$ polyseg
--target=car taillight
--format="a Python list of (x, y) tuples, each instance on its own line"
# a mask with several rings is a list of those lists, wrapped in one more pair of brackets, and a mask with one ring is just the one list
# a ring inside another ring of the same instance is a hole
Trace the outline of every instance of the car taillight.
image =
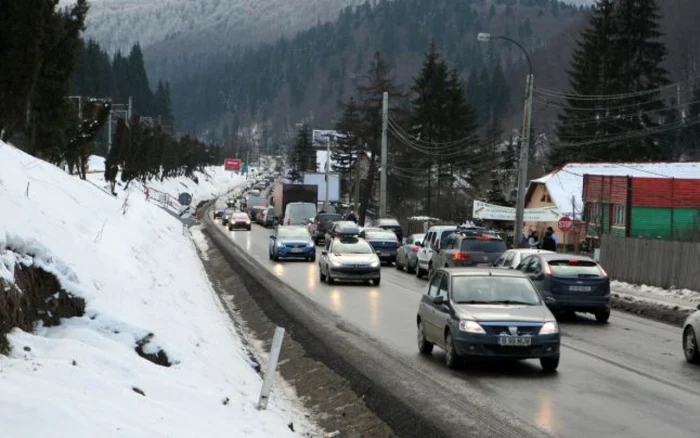
[(415, 253), (419, 252), (420, 248), (421, 247), (415, 246), (414, 245), (411, 249), (411, 251)]
[(599, 270), (600, 268), (601, 274), (604, 278), (605, 278), (609, 277), (608, 276), (607, 272), (599, 265), (598, 266)]
[(469, 260), (470, 258), (470, 256), (468, 254), (460, 252), (459, 252), (455, 254), (453, 258), (455, 260), (463, 260), (461, 261)]
[(551, 277), (552, 273), (551, 269), (547, 263), (543, 263), (543, 270), (545, 277)]

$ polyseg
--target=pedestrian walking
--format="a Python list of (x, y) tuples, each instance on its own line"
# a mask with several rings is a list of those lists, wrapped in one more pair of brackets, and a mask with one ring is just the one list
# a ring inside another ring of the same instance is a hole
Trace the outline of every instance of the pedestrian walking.
[(557, 251), (557, 238), (555, 233), (552, 227), (548, 227), (543, 237), (541, 247), (544, 250), (553, 251)]

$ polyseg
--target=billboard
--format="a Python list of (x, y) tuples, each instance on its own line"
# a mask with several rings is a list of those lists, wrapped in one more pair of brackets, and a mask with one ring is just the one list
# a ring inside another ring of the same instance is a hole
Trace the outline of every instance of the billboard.
[[(515, 221), (516, 210), (515, 208), (499, 206), (479, 201), (474, 201), (473, 210), (473, 219), (484, 219), (510, 221)], [(524, 221), (529, 222), (557, 222), (562, 216), (558, 211), (556, 207), (541, 207), (541, 208), (524, 209)]]
[[(308, 172), (304, 174), (303, 184), (314, 185), (318, 186), (318, 201), (325, 201), (326, 191), (325, 193), (326, 188), (325, 173), (316, 173)], [(340, 175), (336, 173), (330, 173), (329, 178), (330, 182), (329, 187), (329, 202), (340, 202)]]
[(224, 164), (225, 170), (230, 171), (239, 171), (241, 168), (241, 160), (239, 159), (230, 158), (226, 158)]

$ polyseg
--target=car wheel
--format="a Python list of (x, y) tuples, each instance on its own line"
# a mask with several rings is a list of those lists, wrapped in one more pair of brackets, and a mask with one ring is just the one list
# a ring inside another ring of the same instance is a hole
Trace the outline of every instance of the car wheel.
[(330, 269), (326, 275), (326, 280), (328, 284), (334, 284), (335, 280), (331, 277), (330, 273)]
[(269, 255), (269, 260), (273, 260), (273, 256), (272, 253), (267, 254)]
[(554, 357), (548, 357), (542, 358), (541, 357), (540, 362), (542, 369), (546, 372), (555, 372), (557, 369), (559, 364), (560, 358), (558, 355)]
[(395, 265), (395, 266), (397, 270), (401, 270), (403, 269), (401, 264), (398, 258), (397, 259)]
[(462, 358), (458, 354), (456, 350), (454, 345), (454, 341), (450, 331), (448, 331), (445, 338), (445, 361), (447, 366), (451, 369), (459, 369), (462, 364)]
[(421, 354), (429, 355), (432, 353), (434, 345), (428, 341), (425, 336), (423, 324), (419, 320), (417, 328), (417, 334), (418, 348)]
[(601, 311), (595, 313), (595, 317), (598, 323), (607, 323), (609, 319), (611, 313), (609, 309)]
[(319, 264), (319, 281), (323, 283), (324, 282), (326, 281), (326, 278), (324, 274), (322, 269), (321, 268)]
[(273, 259), (275, 262), (279, 261), (279, 256), (276, 254), (273, 255)]
[(406, 266), (406, 271), (409, 273), (415, 273), (415, 267), (411, 267), (410, 262), (411, 261), (407, 261)]
[(686, 360), (690, 363), (699, 364), (700, 362), (700, 352), (698, 349), (698, 344), (696, 335), (693, 327), (689, 326), (684, 330), (683, 337), (683, 348)]
[(373, 282), (375, 286), (379, 286), (381, 282), (381, 279), (379, 278), (375, 279), (374, 278)]
[(423, 274), (421, 267), (420, 269), (420, 264), (417, 262), (415, 270), (415, 274), (417, 278), (422, 278)]
[(309, 260), (312, 262), (315, 262), (316, 259), (315, 256), (311, 256)]

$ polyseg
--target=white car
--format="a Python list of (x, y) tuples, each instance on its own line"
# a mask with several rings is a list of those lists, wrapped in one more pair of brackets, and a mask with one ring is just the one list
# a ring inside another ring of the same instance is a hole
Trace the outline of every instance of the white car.
[(700, 305), (698, 305), (697, 310), (687, 318), (683, 326), (683, 331), (682, 344), (686, 360), (691, 363), (700, 364), (700, 354), (698, 336), (700, 332)]
[(444, 237), (454, 232), (458, 227), (454, 225), (444, 225), (440, 226), (434, 226), (429, 228), (417, 254), (417, 262), (415, 271), (418, 278), (422, 277), (430, 271), (431, 262), (435, 251), (439, 249)]
[(537, 249), (521, 248), (523, 249), (512, 249), (505, 252), (498, 258), (494, 264), (494, 267), (505, 269), (515, 269), (520, 263), (524, 259), (528, 256), (534, 254), (549, 254), (553, 253), (552, 251)]

